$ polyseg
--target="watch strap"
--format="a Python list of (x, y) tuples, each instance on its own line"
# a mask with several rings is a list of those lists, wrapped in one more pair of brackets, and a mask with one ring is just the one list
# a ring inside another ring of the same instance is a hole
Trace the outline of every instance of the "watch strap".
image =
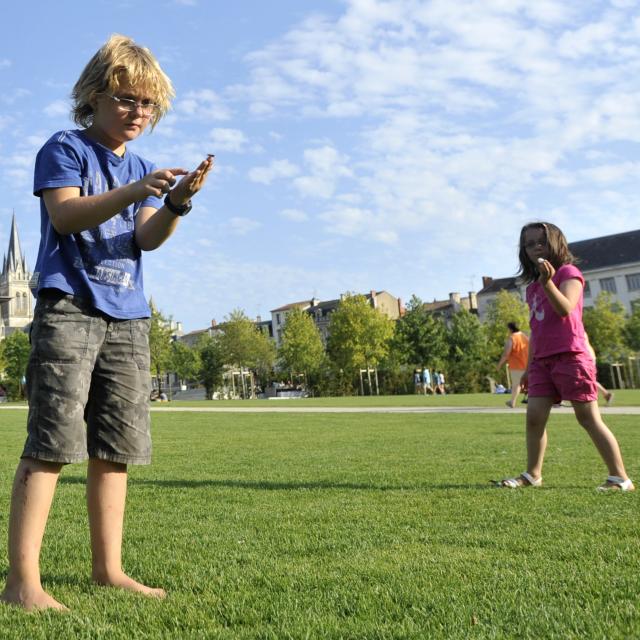
[(170, 191), (165, 197), (164, 202), (165, 206), (175, 215), (179, 216), (183, 216), (187, 215), (192, 208), (192, 204), (190, 199), (186, 204), (181, 206), (177, 206), (172, 203), (170, 199)]

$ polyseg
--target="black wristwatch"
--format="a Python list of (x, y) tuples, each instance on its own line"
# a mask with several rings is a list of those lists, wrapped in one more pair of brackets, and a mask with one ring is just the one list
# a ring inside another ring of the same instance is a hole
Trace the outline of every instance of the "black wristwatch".
[(177, 206), (172, 203), (170, 199), (170, 191), (166, 196), (164, 200), (165, 206), (174, 214), (181, 217), (186, 215), (190, 212), (192, 208), (192, 204), (190, 199), (186, 204), (181, 206)]

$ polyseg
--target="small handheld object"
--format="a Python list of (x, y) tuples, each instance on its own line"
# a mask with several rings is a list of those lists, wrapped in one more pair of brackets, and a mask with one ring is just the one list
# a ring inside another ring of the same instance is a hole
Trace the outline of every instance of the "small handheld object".
[(537, 261), (541, 264), (544, 263), (545, 260), (544, 259), (540, 257)]

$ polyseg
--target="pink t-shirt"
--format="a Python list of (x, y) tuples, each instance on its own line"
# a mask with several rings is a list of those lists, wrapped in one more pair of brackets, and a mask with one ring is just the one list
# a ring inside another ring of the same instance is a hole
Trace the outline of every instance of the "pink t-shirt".
[[(533, 343), (533, 358), (542, 358), (556, 354), (569, 352), (578, 353), (588, 353), (586, 346), (582, 319), (583, 299), (582, 294), (570, 315), (562, 318), (553, 308), (547, 297), (541, 284), (536, 281), (527, 286), (526, 297), (530, 312), (531, 339)], [(578, 279), (584, 287), (584, 279), (579, 269), (573, 265), (562, 265), (551, 279), (559, 289), (561, 283), (570, 279)]]

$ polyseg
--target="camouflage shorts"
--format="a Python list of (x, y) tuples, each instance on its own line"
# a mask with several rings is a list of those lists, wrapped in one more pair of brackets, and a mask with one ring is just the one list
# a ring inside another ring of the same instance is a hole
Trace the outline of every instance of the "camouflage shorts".
[(117, 320), (105, 316), (84, 301), (54, 290), (40, 291), (31, 330), (31, 352), (27, 372), (27, 393), (29, 402), (28, 435), (22, 457), (65, 463), (78, 462), (90, 457), (126, 464), (149, 464), (151, 456), (151, 446), (149, 412), (150, 376), (149, 357), (149, 319)]

